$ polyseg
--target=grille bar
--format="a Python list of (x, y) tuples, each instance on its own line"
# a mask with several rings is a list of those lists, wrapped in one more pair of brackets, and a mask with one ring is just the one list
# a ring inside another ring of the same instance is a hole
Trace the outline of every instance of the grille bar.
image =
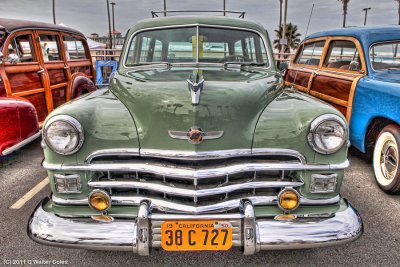
[(155, 191), (168, 194), (189, 197), (198, 197), (209, 196), (217, 194), (230, 193), (237, 190), (265, 188), (299, 187), (303, 185), (303, 182), (296, 182), (274, 181), (249, 182), (231, 185), (224, 186), (216, 188), (205, 189), (201, 190), (194, 190), (174, 187), (156, 183), (152, 183), (131, 181), (93, 181), (88, 183), (89, 187), (100, 188), (108, 188), (131, 189), (143, 189)]

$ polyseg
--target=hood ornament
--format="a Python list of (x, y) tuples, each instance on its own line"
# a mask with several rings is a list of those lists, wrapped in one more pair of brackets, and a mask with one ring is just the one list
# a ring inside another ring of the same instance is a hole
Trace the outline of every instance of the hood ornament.
[(194, 126), (187, 131), (168, 131), (170, 137), (174, 138), (175, 139), (180, 139), (187, 140), (192, 144), (197, 145), (195, 144), (199, 144), (204, 140), (208, 140), (217, 139), (223, 136), (223, 131), (217, 131), (203, 132), (201, 128)]
[(187, 80), (188, 84), (188, 86), (191, 96), (193, 106), (194, 105), (198, 105), (200, 100), (200, 95), (203, 88), (204, 82), (204, 78), (197, 73), (198, 74), (191, 74)]

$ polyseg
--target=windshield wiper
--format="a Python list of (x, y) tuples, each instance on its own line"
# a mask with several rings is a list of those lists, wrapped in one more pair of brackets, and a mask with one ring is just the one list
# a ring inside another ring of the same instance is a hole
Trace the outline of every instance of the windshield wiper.
[(248, 62), (226, 62), (223, 64), (224, 68), (226, 68), (231, 65), (236, 65), (241, 67), (239, 68), (248, 67), (262, 67), (267, 65), (266, 63), (262, 63)]
[(168, 62), (145, 62), (147, 63), (142, 63), (130, 64), (130, 66), (135, 67), (143, 67), (156, 66), (165, 65), (168, 69), (172, 67), (172, 63)]

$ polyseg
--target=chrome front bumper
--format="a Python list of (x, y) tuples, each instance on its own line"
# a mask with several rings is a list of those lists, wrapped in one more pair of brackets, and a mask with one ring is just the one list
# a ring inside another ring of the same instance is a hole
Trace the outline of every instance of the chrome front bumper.
[(289, 221), (279, 221), (272, 218), (255, 218), (254, 209), (250, 202), (244, 202), (240, 213), (202, 214), (198, 215), (184, 214), (151, 213), (148, 203), (144, 202), (140, 205), (136, 220), (118, 219), (108, 223), (97, 222), (89, 218), (63, 218), (45, 210), (44, 205), (50, 200), (46, 198), (38, 206), (32, 215), (28, 224), (28, 234), (31, 239), (42, 244), (62, 247), (107, 250), (132, 251), (140, 255), (149, 255), (152, 247), (161, 247), (160, 225), (167, 220), (229, 220), (234, 228), (233, 246), (242, 248), (245, 255), (252, 254), (261, 250), (287, 249), (310, 248), (340, 244), (352, 241), (358, 238), (363, 233), (363, 226), (361, 218), (356, 210), (345, 200), (343, 200), (347, 207), (333, 214), (309, 217), (305, 216)]

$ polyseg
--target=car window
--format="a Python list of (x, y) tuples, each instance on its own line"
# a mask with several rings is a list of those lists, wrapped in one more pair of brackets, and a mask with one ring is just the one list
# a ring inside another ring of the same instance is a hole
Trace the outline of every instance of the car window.
[(40, 34), (39, 36), (40, 44), (42, 55), (44, 62), (61, 60), (59, 52), (60, 51), (59, 47), (58, 36), (53, 34)]
[(343, 40), (339, 40), (335, 41), (332, 41), (330, 44), (324, 65), (326, 67), (330, 68), (334, 68), (344, 70), (349, 70), (356, 71), (361, 69), (361, 63), (359, 53), (355, 43), (351, 41)]
[(317, 42), (312, 42), (304, 44), (300, 49), (300, 51), (295, 61), (298, 64), (303, 64), (317, 66), (319, 65), (323, 51), (324, 45), (325, 45), (325, 41), (315, 41)]
[(75, 37), (71, 36), (64, 36), (63, 39), (64, 46), (67, 60), (87, 59), (86, 53), (83, 41)]
[(9, 44), (6, 58), (6, 62), (14, 64), (26, 62), (36, 62), (36, 56), (34, 52), (33, 40), (32, 35), (28, 34), (26, 35), (21, 35), (14, 38)]
[(400, 69), (400, 41), (393, 42), (383, 43), (373, 45), (370, 50), (370, 58), (372, 66), (375, 70), (396, 69)]

